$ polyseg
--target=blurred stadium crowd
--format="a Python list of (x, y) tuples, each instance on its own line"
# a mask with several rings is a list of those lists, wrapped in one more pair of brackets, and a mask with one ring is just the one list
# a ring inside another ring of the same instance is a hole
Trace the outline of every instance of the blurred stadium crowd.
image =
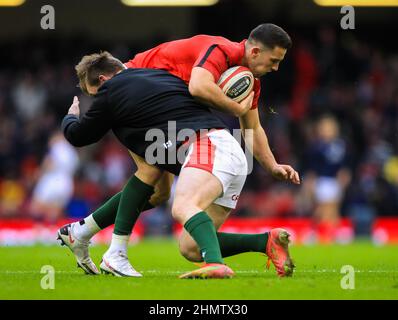
[[(318, 220), (336, 221), (340, 215), (372, 220), (375, 216), (398, 215), (398, 57), (355, 37), (349, 33), (341, 35), (331, 28), (324, 26), (314, 38), (292, 34), (294, 45), (277, 73), (265, 76), (262, 80), (262, 96), (260, 104), (260, 114), (273, 151), (278, 161), (293, 165), (301, 173), (302, 183), (299, 187), (276, 181), (256, 164), (252, 174), (248, 178), (236, 214), (242, 216), (291, 217), (313, 217)], [(32, 38), (0, 45), (0, 219), (19, 217), (33, 217), (37, 219), (55, 220), (62, 216), (81, 218), (96, 208), (107, 198), (121, 189), (125, 181), (134, 171), (133, 164), (126, 151), (111, 134), (95, 145), (77, 150), (77, 154), (66, 146), (56, 147), (57, 141), (62, 144), (56, 134), (74, 96), (79, 93), (73, 67), (83, 55), (101, 49), (107, 50), (125, 62), (138, 52), (170, 39), (152, 39), (147, 43), (107, 46), (82, 37), (66, 37), (47, 39)], [(43, 176), (52, 170), (61, 170), (63, 176), (70, 177), (73, 186), (65, 187), (63, 197), (65, 208), (59, 212), (51, 209), (49, 214), (34, 203), (36, 195), (52, 185), (38, 186)], [(168, 207), (164, 205), (152, 219), (170, 219)], [(237, 120), (221, 115), (231, 128), (238, 125)], [(81, 96), (82, 113), (89, 105), (91, 99)], [(59, 169), (54, 169), (49, 158), (56, 159)]]

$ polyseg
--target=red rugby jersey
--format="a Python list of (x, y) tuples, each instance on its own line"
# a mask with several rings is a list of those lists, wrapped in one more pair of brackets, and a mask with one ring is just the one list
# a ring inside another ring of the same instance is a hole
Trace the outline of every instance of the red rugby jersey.
[[(209, 71), (214, 77), (215, 82), (217, 82), (221, 74), (229, 68), (241, 64), (244, 53), (244, 45), (247, 40), (238, 43), (219, 36), (198, 35), (191, 38), (178, 40), (164, 43), (154, 48), (138, 54), (132, 59), (125, 63), (126, 67), (131, 68), (144, 68), (163, 69), (180, 78), (188, 84), (190, 79), (192, 68), (198, 66), (202, 67)], [(251, 110), (257, 108), (261, 88), (259, 79), (255, 79), (254, 88), (255, 94)]]

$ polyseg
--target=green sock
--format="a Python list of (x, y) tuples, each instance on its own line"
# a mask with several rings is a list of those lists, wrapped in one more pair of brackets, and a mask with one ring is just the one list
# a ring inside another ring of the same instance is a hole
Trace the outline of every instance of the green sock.
[(127, 235), (131, 233), (134, 225), (139, 216), (144, 205), (148, 201), (150, 196), (154, 193), (154, 188), (151, 186), (146, 184), (139, 179), (135, 175), (131, 177), (123, 189), (120, 199), (116, 217), (115, 222), (114, 234), (119, 235)]
[[(109, 226), (114, 224), (115, 222), (117, 212), (122, 192), (116, 194), (95, 211), (92, 214), (93, 217), (98, 226), (102, 229), (104, 229)], [(141, 212), (155, 208), (148, 200), (141, 211)]]
[(102, 206), (92, 213), (92, 216), (95, 221), (100, 228), (103, 229), (115, 223), (115, 220), (120, 200), (122, 192), (119, 192), (102, 205)]
[(217, 232), (217, 237), (219, 242), (222, 255), (223, 258), (246, 252), (260, 252), (265, 253), (266, 249), (266, 245), (268, 240), (268, 233), (256, 234), (245, 234), (223, 233)]
[(206, 263), (223, 263), (223, 261), (216, 233), (215, 227), (212, 221), (206, 213), (203, 211), (196, 214), (189, 219), (183, 226), (196, 242), (200, 248), (200, 252), (203, 258)]

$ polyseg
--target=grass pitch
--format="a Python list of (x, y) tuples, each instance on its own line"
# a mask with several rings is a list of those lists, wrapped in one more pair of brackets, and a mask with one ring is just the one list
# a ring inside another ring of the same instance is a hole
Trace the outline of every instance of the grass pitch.
[[(134, 267), (143, 274), (144, 278), (118, 278), (107, 275), (91, 276), (85, 275), (81, 269), (77, 269), (73, 255), (66, 247), (54, 246), (10, 247), (0, 247), (0, 300), (9, 299), (133, 299), (156, 300), (215, 299), (219, 300), (234, 299), (266, 300), (271, 299), (398, 299), (398, 248), (394, 246), (376, 247), (369, 243), (356, 243), (349, 245), (311, 246), (291, 246), (291, 252), (297, 267), (293, 278), (278, 279), (272, 266), (269, 271), (265, 271), (266, 257), (256, 253), (248, 253), (225, 259), (226, 263), (236, 272), (236, 278), (223, 280), (180, 280), (177, 276), (197, 267), (186, 261), (179, 255), (176, 242), (168, 239), (154, 239), (141, 242), (137, 245), (129, 247), (129, 257)], [(52, 265), (55, 270), (55, 289), (43, 290), (40, 284), (44, 274), (39, 273), (43, 265)], [(351, 265), (355, 271), (355, 289), (345, 290), (341, 288), (341, 281), (345, 274), (340, 273), (343, 265)], [(92, 259), (98, 264), (106, 249), (103, 245), (91, 248)]]

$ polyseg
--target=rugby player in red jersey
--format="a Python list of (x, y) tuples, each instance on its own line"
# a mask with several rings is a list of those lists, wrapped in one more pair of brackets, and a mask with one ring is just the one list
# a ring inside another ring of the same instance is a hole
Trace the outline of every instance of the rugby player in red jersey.
[[(260, 83), (258, 78), (269, 72), (278, 70), (279, 66), (291, 44), (290, 38), (284, 30), (274, 24), (262, 24), (254, 29), (246, 40), (236, 43), (222, 37), (201, 35), (186, 39), (164, 43), (150, 50), (138, 54), (124, 65), (128, 68), (148, 68), (165, 70), (181, 79), (188, 85), (189, 91), (194, 98), (214, 108), (239, 117), (242, 133), (251, 132), (250, 137), (245, 137), (246, 144), (258, 162), (276, 178), (290, 181), (296, 184), (300, 183), (299, 175), (291, 166), (277, 163), (270, 149), (266, 134), (259, 121), (258, 104), (260, 93)], [(290, 275), (294, 270), (289, 256), (285, 229), (273, 229), (269, 233), (258, 235), (244, 235), (217, 233), (223, 257), (243, 252), (252, 251), (265, 252), (274, 264), (279, 276)], [(96, 232), (111, 224), (109, 218), (102, 218), (121, 214), (123, 203), (135, 193), (135, 187), (126, 185), (122, 193), (118, 194), (90, 216), (75, 225), (76, 238), (89, 238)], [(239, 104), (225, 96), (216, 83), (221, 74), (227, 69), (237, 65), (247, 66), (256, 78), (254, 86), (254, 93)], [(169, 193), (172, 177), (169, 173), (164, 173), (145, 209), (164, 201)], [(180, 251), (190, 261), (201, 261), (202, 259), (196, 243), (188, 233), (184, 230), (180, 240)], [(80, 85), (83, 91), (94, 96), (99, 88), (108, 78), (105, 74), (98, 74), (95, 79), (80, 78)], [(224, 209), (220, 206), (216, 209), (210, 207), (206, 211), (218, 229), (228, 216), (231, 207)], [(182, 176), (175, 194), (178, 199), (184, 199), (183, 191), (189, 189), (192, 175), (197, 174), (192, 169), (188, 177)], [(132, 154), (138, 168), (138, 172), (150, 176), (156, 173), (157, 169), (147, 164), (142, 158)], [(179, 220), (187, 220), (180, 216), (184, 206), (183, 202), (173, 204), (173, 215)], [(128, 234), (116, 235), (115, 242), (120, 242), (121, 237), (127, 246)], [(88, 258), (88, 246), (81, 251)], [(135, 223), (137, 216), (131, 220)], [(131, 209), (126, 211), (130, 216)], [(72, 226), (69, 233), (73, 234)], [(234, 196), (235, 201), (239, 198)]]

